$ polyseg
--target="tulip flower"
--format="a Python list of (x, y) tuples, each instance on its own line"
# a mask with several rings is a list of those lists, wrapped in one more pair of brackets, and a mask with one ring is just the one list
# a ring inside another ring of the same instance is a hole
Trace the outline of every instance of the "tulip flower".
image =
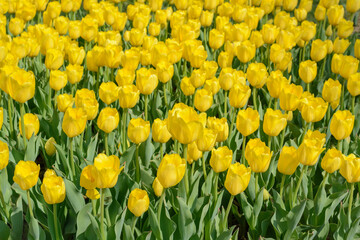
[(343, 18), (344, 14), (344, 7), (341, 5), (333, 5), (328, 9), (327, 14), (329, 22), (330, 25), (334, 26), (338, 25), (341, 19)]
[(85, 111), (87, 120), (92, 120), (96, 117), (98, 112), (99, 104), (95, 96), (95, 92), (93, 90), (89, 90), (89, 89), (84, 88), (76, 91), (75, 98), (75, 106), (78, 108), (83, 108)]
[(340, 166), (341, 164), (344, 160), (344, 155), (338, 150), (334, 148), (330, 149), (329, 149), (324, 156), (321, 162), (321, 167), (328, 173), (332, 173), (340, 169)]
[[(273, 136), (277, 136), (286, 127), (287, 123), (287, 114), (283, 114), (280, 110), (274, 110), (270, 108), (268, 108), (264, 116), (263, 126), (263, 130), (269, 137)], [(270, 148), (270, 144), (268, 144), (269, 146)]]
[(204, 112), (206, 111), (212, 106), (213, 102), (213, 97), (212, 93), (205, 89), (200, 89), (195, 93), (194, 104), (195, 108), (202, 112)]
[(165, 143), (169, 141), (171, 137), (171, 135), (167, 128), (167, 120), (162, 120), (158, 118), (156, 119), (155, 119), (152, 125), (152, 137), (155, 142), (159, 142), (160, 144), (160, 158), (162, 158), (163, 152), (163, 143)]
[(140, 217), (143, 213), (147, 211), (149, 207), (149, 198), (147, 192), (144, 190), (142, 190), (137, 188), (133, 190), (132, 190), (129, 196), (128, 203), (128, 207), (129, 211), (133, 213), (136, 217)]
[(330, 131), (333, 136), (339, 141), (349, 137), (352, 131), (354, 126), (355, 116), (351, 114), (351, 112), (347, 110), (343, 111), (339, 110), (333, 115), (330, 125)]
[(248, 136), (253, 133), (257, 130), (260, 124), (260, 118), (259, 113), (251, 108), (247, 108), (246, 110), (240, 110), (238, 113), (236, 123), (237, 130), (245, 137)]
[(109, 155), (108, 143), (108, 134), (114, 130), (118, 126), (119, 122), (119, 114), (117, 110), (113, 108), (107, 107), (103, 109), (102, 109), (99, 115), (97, 122), (98, 127), (103, 131), (105, 132), (105, 144), (106, 154)]
[[(337, 109), (335, 108), (339, 105), (341, 94), (341, 90), (342, 86), (338, 80), (334, 80), (330, 78), (324, 83), (322, 91), (322, 98), (326, 101), (331, 104), (332, 109)], [(349, 84), (350, 80), (348, 83), (348, 87), (349, 89)]]
[(221, 118), (221, 119), (214, 117), (208, 117), (207, 121), (206, 122), (206, 126), (211, 129), (212, 129), (217, 133), (216, 142), (222, 142), (226, 140), (228, 138), (229, 134), (229, 127), (226, 118)]
[(175, 154), (169, 154), (171, 155), (166, 154), (161, 161), (157, 172), (157, 177), (159, 181), (164, 188), (167, 188), (172, 187), (176, 185), (181, 181), (185, 174), (186, 162), (187, 161), (179, 156), (181, 155)]
[(299, 104), (300, 104), (300, 100), (302, 95), (303, 90), (302, 87), (294, 84), (291, 84), (286, 86), (281, 90), (279, 98), (280, 100), (280, 106), (283, 110), (288, 111), (292, 111), (296, 110)]
[(322, 39), (317, 39), (312, 42), (310, 55), (312, 60), (318, 62), (325, 58), (327, 54), (327, 46), (326, 42), (321, 40)]
[[(293, 147), (284, 146), (280, 154), (277, 168), (279, 172), (285, 175), (293, 175), (296, 170), (299, 164), (298, 158), (296, 157), (296, 153), (297, 149)], [(282, 197), (282, 187), (280, 191), (281, 192), (280, 194)]]
[(321, 120), (325, 115), (328, 108), (328, 103), (323, 100), (323, 99), (319, 97), (315, 97), (309, 96), (311, 97), (303, 98), (301, 101), (301, 105), (300, 103), (299, 109), (301, 113), (302, 118), (307, 122), (317, 122)]
[[(19, 124), (19, 128), (21, 136), (22, 135), (24, 134), (29, 141), (32, 135), (36, 136), (39, 131), (40, 125), (37, 115), (29, 113), (28, 113), (23, 116), (23, 119), (20, 119)], [(22, 123), (23, 121), (24, 125), (25, 133), (23, 132)]]
[(338, 37), (337, 37), (334, 42), (333, 47), (333, 51), (338, 54), (344, 54), (344, 53), (348, 48), (350, 44), (350, 41), (347, 39), (341, 39)]
[(68, 94), (61, 94), (56, 97), (57, 106), (58, 110), (61, 112), (67, 112), (65, 111), (69, 108), (72, 108), (74, 103), (74, 99), (72, 95)]
[(119, 89), (117, 85), (113, 82), (102, 82), (99, 89), (99, 97), (102, 101), (108, 105), (109, 105), (114, 102), (118, 99), (118, 95)]

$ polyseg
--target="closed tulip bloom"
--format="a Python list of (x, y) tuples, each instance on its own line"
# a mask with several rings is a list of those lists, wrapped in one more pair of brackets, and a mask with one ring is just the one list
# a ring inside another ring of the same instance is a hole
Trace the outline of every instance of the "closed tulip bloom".
[(96, 117), (98, 112), (99, 104), (96, 99), (94, 91), (84, 88), (76, 91), (75, 98), (75, 106), (78, 108), (82, 108), (85, 110), (86, 114), (87, 120), (92, 120)]
[(285, 87), (281, 90), (279, 100), (280, 98), (280, 106), (283, 110), (288, 111), (292, 111), (296, 110), (300, 103), (300, 100), (302, 95), (303, 89), (301, 86), (293, 84), (289, 84), (291, 85), (283, 86)]
[(280, 70), (275, 70), (277, 71), (272, 71), (267, 79), (267, 88), (270, 94), (273, 98), (279, 98), (280, 93), (283, 88), (288, 85), (289, 85), (289, 80), (285, 78)]
[(274, 43), (276, 38), (277, 38), (280, 29), (275, 25), (269, 24), (264, 24), (261, 30), (261, 33), (263, 37), (264, 42), (268, 44), (270, 44)]
[(50, 87), (56, 91), (58, 91), (65, 87), (67, 83), (67, 74), (64, 72), (57, 70), (52, 70), (50, 73)]
[(157, 177), (156, 177), (153, 182), (152, 185), (152, 187), (156, 196), (159, 197), (163, 194), (164, 187), (161, 184)]
[(354, 47), (354, 54), (357, 59), (360, 59), (360, 39), (356, 39)]
[(95, 52), (92, 50), (91, 50), (87, 52), (86, 57), (86, 65), (88, 70), (94, 72), (98, 72), (98, 68), (99, 68), (97, 59), (95, 55)]
[(231, 106), (236, 108), (240, 108), (244, 107), (248, 100), (251, 94), (251, 90), (249, 86), (247, 85), (240, 84), (236, 84), (230, 89), (229, 98), (229, 102)]
[(351, 13), (356, 13), (360, 8), (360, 2), (356, 0), (347, 0), (346, 3), (346, 10)]
[(318, 6), (316, 7), (314, 15), (316, 20), (319, 21), (323, 21), (325, 19), (326, 15), (326, 8), (322, 6), (319, 4), (320, 5), (316, 5)]
[(348, 79), (347, 84), (347, 88), (350, 94), (354, 97), (360, 95), (360, 73), (359, 72), (352, 74)]
[(34, 97), (35, 91), (35, 77), (32, 71), (26, 71), (22, 69), (17, 69), (16, 71), (9, 75), (8, 82), (7, 81), (8, 87), (8, 91), (11, 97), (11, 98), (20, 103), (24, 103)]
[(324, 6), (324, 7), (328, 9), (329, 8), (334, 5), (335, 5), (339, 4), (339, 0), (322, 0), (318, 3), (320, 4)]
[(340, 166), (343, 161), (345, 156), (338, 150), (334, 148), (327, 150), (326, 154), (324, 156), (321, 161), (321, 166), (326, 172), (331, 173), (332, 173), (340, 169)]
[(227, 121), (227, 120), (228, 119), (224, 118), (208, 117), (206, 124), (208, 128), (212, 129), (216, 132), (217, 136), (216, 138), (216, 142), (221, 142), (225, 141), (228, 137), (229, 133), (229, 127)]
[(297, 8), (296, 10), (295, 8), (294, 14), (297, 20), (300, 22), (305, 20), (307, 16), (307, 12), (306, 9), (302, 8)]
[(281, 131), (286, 127), (287, 123), (287, 114), (283, 114), (280, 110), (274, 110), (270, 108), (268, 108), (264, 116), (263, 129), (265, 133), (269, 136), (278, 136)]
[(72, 95), (68, 94), (61, 94), (57, 96), (57, 107), (60, 112), (66, 112), (67, 108), (72, 108), (74, 103), (74, 99)]
[[(295, 47), (297, 41), (301, 36), (301, 28), (299, 25), (299, 34), (297, 31), (295, 35), (293, 32), (286, 30), (280, 30), (280, 32), (277, 38), (276, 39), (276, 43), (282, 48), (286, 50), (290, 50), (294, 47)], [(298, 28), (294, 28), (294, 30), (296, 29)], [(277, 49), (281, 49), (279, 48), (277, 47)]]
[(50, 2), (47, 6), (46, 13), (47, 11), (49, 13), (49, 17), (52, 19), (54, 19), (60, 15), (61, 11), (61, 4), (58, 2)]
[(190, 80), (192, 84), (192, 85), (196, 88), (202, 87), (206, 80), (206, 72), (205, 72), (200, 69), (196, 69), (191, 73)]
[(352, 56), (343, 56), (342, 61), (343, 61), (340, 70), (340, 74), (343, 78), (347, 79), (352, 75), (357, 72), (357, 71), (359, 64), (359, 60), (355, 58)]
[(187, 155), (187, 160), (188, 164), (192, 164), (193, 162), (198, 160), (198, 159), (202, 157), (203, 154), (202, 151), (199, 150), (196, 144), (196, 141), (195, 141), (192, 143), (188, 144)]
[(232, 161), (233, 153), (234, 152), (227, 147), (228, 146), (224, 146), (216, 149), (212, 149), (211, 153), (210, 164), (210, 165), (214, 171), (214, 172), (218, 173), (226, 171), (229, 167)]
[(301, 109), (299, 109), (301, 112), (302, 118), (307, 122), (316, 122), (321, 121), (324, 117), (326, 113), (328, 107), (328, 103), (323, 100), (322, 98), (318, 97), (310, 97), (305, 99), (304, 98)]
[(325, 40), (325, 41), (327, 45), (327, 54), (331, 54), (333, 51), (333, 42), (330, 40), (329, 39)]
[(205, 89), (209, 91), (214, 95), (219, 92), (220, 88), (221, 88), (220, 86), (219, 79), (218, 79), (215, 77), (211, 79), (205, 81), (204, 88)]
[(306, 42), (307, 42), (314, 38), (316, 31), (316, 24), (312, 22), (307, 21), (303, 21), (301, 24), (302, 33), (300, 38)]
[(323, 146), (326, 140), (325, 138), (327, 134), (321, 133), (318, 130), (314, 131), (308, 130), (305, 136), (303, 141), (299, 147), (296, 154), (298, 159), (301, 164), (309, 166), (313, 166), (317, 161), (319, 157), (319, 155), (326, 149)]
[(236, 164), (231, 164), (228, 169), (224, 185), (227, 190), (228, 190), (230, 194), (234, 196), (239, 194), (245, 191), (250, 181), (251, 175), (251, 169), (249, 166), (248, 168), (238, 162), (234, 163)]
[(133, 190), (132, 190), (129, 196), (128, 203), (128, 209), (137, 217), (139, 217), (144, 214), (143, 213), (147, 211), (149, 207), (149, 200), (150, 202), (147, 192), (144, 190), (142, 190), (137, 188)]
[(84, 167), (81, 173), (80, 180), (80, 186), (86, 189), (95, 189), (97, 186), (98, 177), (98, 173), (96, 167), (93, 165), (89, 165), (85, 167)]
[(132, 85), (135, 78), (135, 72), (131, 70), (125, 69), (127, 68), (122, 68), (117, 71), (116, 78), (116, 82), (118, 85), (119, 86)]
[(316, 62), (318, 62), (325, 58), (327, 54), (328, 49), (327, 44), (326, 42), (321, 40), (322, 39), (317, 39), (313, 41), (311, 47), (311, 51), (310, 55), (312, 60)]
[(81, 108), (68, 108), (66, 111), (63, 119), (62, 128), (66, 135), (70, 138), (80, 135), (84, 130), (86, 125), (87, 117), (85, 110)]
[(259, 31), (252, 31), (250, 39), (251, 42), (255, 44), (256, 48), (259, 48), (264, 45), (264, 42), (262, 33)]
[(188, 144), (196, 141), (200, 134), (205, 124), (206, 118), (206, 113), (198, 114), (193, 108), (186, 105), (182, 103), (177, 103), (169, 112), (167, 124), (167, 127), (172, 136), (182, 144)]
[(309, 60), (305, 61), (300, 63), (299, 71), (299, 75), (302, 80), (306, 83), (308, 83), (312, 82), (315, 78), (317, 74), (317, 66), (316, 62)]
[(239, 60), (243, 63), (247, 63), (248, 62), (255, 57), (256, 48), (255, 44), (252, 43), (248, 40), (244, 40), (246, 41), (241, 42), (236, 49), (236, 55)]
[(334, 49), (333, 49), (335, 53), (339, 54), (343, 54), (348, 48), (350, 44), (350, 41), (347, 39), (340, 39), (338, 36), (335, 40), (333, 45)]
[(166, 154), (161, 161), (157, 171), (157, 177), (159, 181), (164, 188), (167, 188), (172, 187), (178, 184), (183, 178), (185, 174), (186, 165), (186, 161), (177, 154)]
[[(339, 105), (341, 94), (341, 90), (342, 86), (338, 80), (334, 80), (330, 78), (324, 83), (322, 91), (322, 98), (327, 102), (331, 104), (332, 109), (337, 109), (335, 108)], [(348, 81), (348, 83), (347, 85), (349, 89), (349, 82), (351, 81)]]
[(96, 38), (98, 31), (98, 23), (96, 19), (89, 15), (85, 16), (87, 17), (82, 18), (81, 23), (81, 28), (80, 33), (81, 31), (81, 37), (88, 42), (90, 42)]
[(262, 88), (265, 83), (268, 76), (268, 73), (266, 67), (263, 63), (252, 63), (248, 66), (247, 71), (247, 78), (251, 86), (258, 88)]
[(105, 154), (101, 153), (96, 156), (94, 160), (94, 165), (98, 173), (97, 188), (110, 188), (114, 187), (117, 182), (118, 178), (118, 176), (123, 169), (125, 167), (120, 167), (120, 159), (116, 156), (115, 155), (107, 156)]
[(220, 73), (219, 77), (219, 81), (221, 88), (227, 91), (231, 89), (234, 83), (234, 75), (235, 71), (233, 68), (229, 67), (227, 68), (223, 68)]
[(35, 162), (31, 161), (25, 161), (21, 160), (16, 164), (13, 178), (14, 182), (18, 184), (22, 190), (27, 190), (31, 188), (36, 185), (37, 181), (38, 181), (40, 169), (40, 165), (37, 165)]
[(297, 149), (291, 146), (290, 147), (286, 146), (284, 146), (280, 154), (278, 163), (277, 167), (279, 172), (285, 175), (290, 175), (294, 174), (295, 171), (299, 164), (299, 161), (297, 157), (296, 158), (296, 153)]
[(139, 100), (140, 92), (136, 86), (134, 85), (126, 85), (119, 88), (119, 99), (120, 107), (123, 108), (131, 108), (135, 106)]
[(338, 25), (337, 29), (338, 29), (337, 33), (340, 38), (347, 38), (353, 33), (354, 29), (353, 23), (352, 21), (348, 21), (344, 19), (341, 19)]
[(205, 61), (201, 67), (200, 69), (204, 72), (205, 72), (207, 81), (209, 79), (210, 79), (214, 78), (218, 69), (218, 64), (214, 61)]
[(360, 158), (357, 157), (353, 154), (349, 154), (351, 155), (346, 156), (342, 162), (340, 168), (340, 174), (345, 178), (348, 183), (352, 183), (359, 182), (360, 180), (360, 173), (359, 175), (360, 169)]
[(351, 114), (351, 112), (347, 110), (342, 111), (338, 110), (333, 116), (330, 125), (330, 131), (333, 136), (338, 140), (341, 140), (346, 138), (349, 137), (352, 131), (354, 126), (355, 116)]
[(234, 56), (230, 53), (223, 51), (219, 53), (219, 55), (217, 60), (219, 65), (222, 69), (227, 68), (231, 68)]
[(75, 65), (69, 64), (66, 68), (67, 79), (71, 84), (75, 84), (81, 81), (83, 73), (84, 67), (80, 65)]
[(190, 78), (186, 77), (185, 77), (181, 80), (180, 87), (184, 95), (187, 96), (193, 95), (195, 92), (195, 88), (192, 84)]
[(106, 133), (110, 133), (111, 132), (116, 128), (118, 127), (119, 119), (119, 114), (117, 110), (113, 108), (107, 107), (103, 109), (102, 109), (97, 120), (97, 125), (99, 128), (100, 129)]
[(201, 12), (200, 21), (201, 25), (204, 27), (209, 27), (212, 23), (213, 19), (213, 15), (214, 13), (210, 11), (205, 11), (205, 10)]
[(327, 14), (329, 22), (330, 25), (335, 26), (339, 24), (341, 19), (344, 17), (344, 9), (342, 5), (333, 5), (328, 9)]
[(165, 43), (160, 41), (153, 45), (153, 46), (150, 51), (152, 56), (152, 65), (156, 67), (158, 63), (163, 62), (167, 62), (169, 58), (168, 55), (168, 51), (169, 51), (166, 44)]
[(285, 49), (278, 44), (274, 43), (276, 44), (272, 44), (270, 48), (270, 58), (271, 62), (275, 63), (280, 63), (283, 59), (284, 58), (286, 53)]
[(233, 13), (232, 14), (232, 18), (235, 22), (239, 23), (244, 21), (247, 14), (247, 10), (246, 6), (241, 5), (239, 4), (235, 4)]
[(83, 47), (71, 46), (73, 47), (69, 47), (66, 51), (68, 59), (70, 63), (71, 64), (76, 65), (80, 65), (82, 64), (85, 57), (85, 51)]
[(142, 142), (146, 141), (149, 136), (150, 132), (150, 122), (148, 121), (146, 121), (141, 118), (138, 118), (134, 119), (134, 118), (130, 120), (128, 127), (127, 134), (130, 140), (131, 141), (136, 144), (142, 143)]
[(213, 102), (213, 97), (212, 93), (205, 89), (199, 89), (195, 94), (194, 105), (196, 109), (202, 112), (204, 112), (206, 111), (212, 106)]
[(174, 66), (168, 62), (166, 61), (161, 61), (163, 62), (159, 62), (156, 66), (157, 75), (159, 79), (162, 83), (165, 83), (171, 80), (174, 74)]
[(342, 67), (343, 59), (344, 56), (341, 54), (334, 54), (331, 61), (331, 70), (333, 73), (338, 74), (340, 73), (340, 68)]
[(9, 160), (9, 149), (7, 143), (6, 143), (2, 141), (0, 141), (0, 170), (4, 169), (8, 164)]
[(81, 27), (81, 21), (77, 20), (73, 21), (70, 21), (69, 24), (69, 28), (68, 30), (70, 38), (74, 39), (78, 39), (80, 37), (81, 33), (80, 31)]
[(69, 22), (71, 21), (67, 18), (63, 16), (60, 16), (54, 20), (54, 25), (57, 32), (61, 35), (66, 35), (68, 31), (69, 27)]
[(63, 65), (64, 59), (63, 53), (60, 50), (56, 49), (48, 49), (46, 52), (45, 65), (47, 69), (52, 70), (56, 70), (60, 68)]
[(255, 110), (251, 108), (247, 108), (246, 110), (239, 110), (238, 115), (237, 113), (236, 126), (238, 131), (244, 136), (248, 136), (253, 133), (259, 128), (260, 122), (260, 118), (259, 113)]
[(157, 74), (155, 69), (151, 68), (147, 69), (148, 68), (140, 68), (140, 69), (136, 71), (136, 86), (142, 94), (147, 95), (151, 94), (157, 86), (158, 84), (158, 79)]
[(119, 89), (117, 85), (113, 82), (102, 82), (99, 89), (99, 96), (102, 101), (108, 105), (109, 105), (114, 102), (118, 99), (118, 93)]
[(250, 139), (248, 143), (246, 144), (245, 153), (245, 157), (248, 162), (250, 166), (252, 171), (256, 173), (262, 172), (266, 172), (269, 166), (273, 152), (271, 152), (269, 147), (266, 146), (264, 142), (263, 142), (258, 138), (254, 139)]
[(197, 139), (196, 144), (199, 150), (204, 152), (207, 151), (211, 151), (213, 148), (216, 142), (217, 137), (217, 133), (216, 130), (208, 128), (204, 128), (199, 138)]
[(21, 18), (15, 17), (9, 21), (9, 31), (15, 36), (19, 35), (22, 31), (23, 32), (25, 25), (24, 21)]
[(298, 3), (298, 0), (284, 0), (283, 3), (283, 8), (287, 11), (289, 12), (294, 10)]
[[(145, 31), (143, 29), (139, 30), (141, 29), (132, 28), (130, 31), (130, 42), (132, 46), (140, 46), (144, 43), (143, 42), (145, 35)], [(149, 32), (150, 30), (150, 25), (149, 27)]]
[(55, 175), (52, 175), (48, 177), (44, 177), (43, 182), (41, 186), (41, 191), (44, 197), (46, 203), (50, 204), (54, 204), (63, 202), (65, 198), (66, 193), (65, 188), (65, 184), (63, 178), (60, 177)]
[(99, 191), (94, 188), (95, 189), (87, 189), (86, 194), (87, 197), (92, 200), (96, 200), (100, 198), (100, 194)]
[[(25, 134), (25, 135), (28, 140), (31, 138), (32, 135), (36, 136), (39, 131), (40, 124), (37, 115), (29, 113), (28, 113), (24, 115)], [(23, 130), (21, 126), (21, 119), (19, 119), (19, 126), (20, 134), (23, 135)]]
[(54, 138), (52, 137), (50, 138), (49, 138), (45, 144), (45, 151), (48, 156), (52, 156), (53, 155), (56, 153), (56, 148), (55, 146), (56, 142)]
[(224, 33), (216, 29), (212, 29), (209, 33), (209, 44), (211, 48), (216, 50), (220, 48), (224, 43), (225, 39), (225, 37)]
[(162, 120), (158, 118), (156, 119), (155, 119), (152, 125), (152, 137), (155, 142), (164, 143), (168, 142), (170, 140), (171, 136), (167, 128), (167, 120)]
[(328, 26), (326, 29), (325, 34), (327, 37), (331, 37), (333, 33), (332, 27), (333, 26), (329, 25)]

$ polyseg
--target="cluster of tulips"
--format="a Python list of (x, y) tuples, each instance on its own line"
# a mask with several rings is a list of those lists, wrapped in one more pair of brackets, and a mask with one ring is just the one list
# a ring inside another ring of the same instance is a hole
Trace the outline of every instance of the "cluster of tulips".
[(1, 0), (0, 8), (0, 239), (238, 239), (356, 239), (360, 238), (360, 183), (360, 120), (360, 64), (360, 34), (354, 31), (360, 7), (360, 0), (134, 0), (130, 1), (116, 0)]

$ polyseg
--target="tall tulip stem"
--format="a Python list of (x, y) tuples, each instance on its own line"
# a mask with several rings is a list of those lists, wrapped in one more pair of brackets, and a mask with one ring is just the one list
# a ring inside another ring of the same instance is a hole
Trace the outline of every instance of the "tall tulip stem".
[(123, 110), (123, 130), (122, 134), (123, 134), (122, 136), (123, 140), (122, 138), (123, 154), (126, 150), (126, 147), (127, 143), (126, 134), (127, 136), (126, 130), (127, 116), (128, 110), (129, 109), (125, 108)]
[(163, 83), (163, 90), (165, 105), (167, 109), (168, 103), (166, 92), (166, 83)]
[(228, 205), (226, 209), (224, 221), (224, 225), (223, 227), (224, 229), (227, 228), (228, 224), (228, 218), (233, 202), (235, 196), (233, 195), (232, 194), (229, 200)]
[(108, 133), (105, 133), (104, 139), (105, 151), (107, 156), (109, 156), (109, 152), (108, 139)]
[(160, 162), (162, 160), (163, 156), (163, 145), (165, 144), (161, 143), (160, 144)]
[(202, 164), (204, 177), (205, 181), (207, 178), (206, 165), (205, 158), (205, 154), (203, 152), (202, 160)]
[(232, 134), (232, 132), (235, 120), (236, 113), (236, 109), (233, 107), (232, 106), (230, 110), (231, 114), (231, 121), (228, 138), (228, 144), (230, 147), (230, 141)]
[(259, 186), (258, 188), (258, 181), (259, 173), (254, 172), (256, 173), (254, 173), (255, 177), (255, 200), (257, 198)]
[[(148, 119), (148, 95), (146, 95), (144, 96), (145, 100), (145, 121), (149, 120)], [(165, 94), (165, 89), (164, 92)]]
[(302, 180), (304, 173), (306, 173), (308, 168), (308, 166), (303, 166), (301, 173), (296, 186), (292, 201), (292, 208), (296, 202), (298, 192), (300, 188)]
[(26, 190), (27, 194), (28, 204), (29, 212), (32, 219), (34, 217), (32, 207), (30, 195), (30, 190), (28, 190), (30, 189)]
[(225, 89), (224, 105), (224, 117), (227, 118), (227, 103), (228, 93)]
[(352, 96), (351, 107), (351, 111), (354, 116), (355, 114), (355, 96)]
[(185, 173), (184, 180), (185, 184), (186, 196), (188, 196), (189, 190), (189, 183), (188, 174), (187, 159), (187, 152), (188, 146), (189, 145), (185, 144), (184, 143), (183, 156), (186, 161)]
[(341, 90), (341, 95), (340, 106), (340, 110), (344, 110), (344, 92), (346, 80), (344, 79)]
[(258, 109), (257, 104), (257, 92), (258, 90), (255, 86), (253, 89), (253, 101), (254, 109), (257, 110)]
[(283, 191), (285, 182), (286, 176), (284, 173), (282, 176), (280, 187), (280, 196), (282, 200)]
[(56, 204), (53, 204), (53, 214), (54, 220), (55, 236), (56, 240), (59, 240), (58, 231), (58, 226), (57, 222), (58, 224), (57, 220), (58, 222), (57, 215), (57, 208)]
[(271, 151), (272, 140), (272, 136), (268, 136), (268, 146)]
[(245, 162), (246, 162), (245, 159), (245, 155), (246, 141), (246, 136), (243, 136), (242, 147), (242, 151), (241, 160), (240, 162), (245, 165), (246, 165)]
[(218, 193), (218, 183), (219, 173), (214, 172), (215, 174), (215, 182), (213, 186), (213, 193), (214, 201), (216, 204)]
[(70, 143), (70, 161), (72, 173), (73, 180), (75, 177), (75, 168), (74, 164), (73, 149), (73, 138), (71, 138), (69, 139)]
[(24, 120), (25, 111), (24, 104), (25, 103), (21, 103), (20, 105), (21, 121), (21, 126), (23, 141), (24, 145), (24, 149), (26, 149), (27, 145), (26, 134)]
[(166, 193), (166, 191), (164, 190), (160, 198), (159, 202), (157, 216), (159, 224), (160, 222), (161, 216), (162, 206), (164, 202)]
[(139, 148), (140, 144), (137, 144), (136, 147), (135, 158), (136, 174), (136, 182), (139, 183), (140, 181), (140, 172), (139, 157)]
[(105, 238), (104, 219), (104, 190), (103, 188), (101, 189), (100, 198), (101, 213), (100, 220), (100, 225), (101, 239), (103, 240), (107, 239)]
[(349, 224), (351, 221), (351, 213), (352, 209), (353, 197), (354, 187), (354, 183), (351, 183), (350, 190), (349, 202), (348, 207), (348, 214)]
[(7, 219), (9, 219), (9, 214), (5, 200), (3, 194), (1, 190), (1, 187), (0, 190), (0, 197), (1, 203), (5, 213)]
[(12, 109), (13, 101), (11, 97), (9, 96), (11, 95), (7, 95), (8, 99), (8, 109), (9, 121), (10, 129), (10, 133), (9, 135), (11, 139), (13, 138), (13, 134), (14, 130), (13, 122)]
[(96, 200), (92, 200), (92, 209), (94, 217), (96, 217), (97, 213), (96, 208)]

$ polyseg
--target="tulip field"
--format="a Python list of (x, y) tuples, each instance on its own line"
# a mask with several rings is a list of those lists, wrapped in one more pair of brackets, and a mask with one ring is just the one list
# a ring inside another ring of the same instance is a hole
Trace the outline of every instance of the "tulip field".
[(51, 0), (0, 0), (0, 240), (44, 239), (67, 240), (159, 239), (164, 240), (307, 239), (330, 239), (349, 240), (360, 239), (360, 52), (360, 0)]

